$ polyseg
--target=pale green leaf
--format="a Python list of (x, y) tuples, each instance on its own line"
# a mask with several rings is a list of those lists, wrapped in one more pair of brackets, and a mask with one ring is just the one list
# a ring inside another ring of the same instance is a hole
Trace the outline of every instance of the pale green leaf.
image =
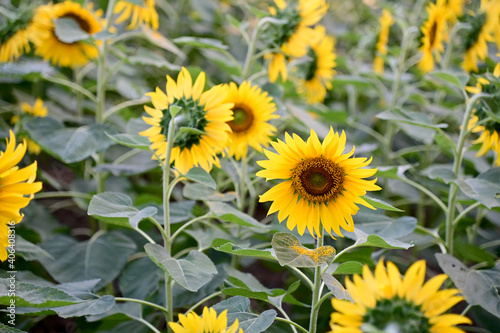
[(376, 208), (378, 208), (386, 210), (399, 212), (403, 212), (403, 210), (396, 208), (386, 202), (382, 200), (367, 196), (368, 195), (366, 195), (362, 197), (363, 199)]
[(324, 246), (314, 249), (309, 249), (301, 245), (299, 240), (293, 235), (289, 233), (276, 233), (272, 239), (272, 247), (279, 262), (283, 266), (287, 265), (294, 267), (315, 267), (330, 263), (334, 259), (336, 251), (332, 246)]
[(69, 16), (65, 17), (62, 17), (54, 20), (55, 34), (59, 40), (65, 43), (69, 44), (89, 38), (89, 34), (82, 29), (79, 24), (74, 18)]

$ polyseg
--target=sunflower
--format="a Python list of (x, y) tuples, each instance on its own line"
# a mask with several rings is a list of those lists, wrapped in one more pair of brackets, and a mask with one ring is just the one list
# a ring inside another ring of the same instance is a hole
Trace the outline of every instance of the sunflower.
[(423, 36), (421, 39), (422, 45), (419, 50), (422, 51), (422, 57), (418, 65), (419, 69), (424, 73), (431, 71), (434, 67), (434, 53), (438, 61), (441, 54), (444, 50), (443, 41), (448, 39), (447, 25), (448, 11), (442, 1), (441, 1), (436, 4), (431, 3), (427, 6), (428, 18), (421, 28)]
[(389, 32), (390, 28), (395, 22), (390, 12), (386, 9), (384, 9), (380, 18), (379, 17), (380, 31), (378, 36), (378, 40), (376, 45), (376, 49), (377, 53), (374, 60), (374, 72), (381, 76), (384, 72), (384, 61), (383, 56), (387, 55), (387, 45), (389, 36)]
[(267, 146), (270, 139), (268, 138), (276, 132), (276, 128), (268, 122), (272, 119), (278, 118), (278, 115), (274, 114), (276, 107), (271, 97), (258, 86), (252, 86), (247, 80), (238, 87), (235, 83), (231, 82), (228, 87), (227, 92), (226, 102), (235, 104), (232, 110), (234, 119), (228, 123), (232, 131), (229, 135), (229, 156), (235, 156), (236, 160), (246, 157), (248, 148), (250, 146), (259, 152), (262, 151), (262, 146)]
[(83, 40), (67, 43), (60, 40), (55, 33), (55, 26), (54, 21), (58, 19), (65, 18), (73, 19), (79, 26), (81, 30), (91, 35), (101, 31), (101, 25), (97, 16), (89, 10), (81, 6), (78, 2), (66, 1), (53, 5), (43, 6), (47, 9), (40, 13), (40, 19), (45, 22), (45, 32), (41, 38), (35, 42), (36, 50), (36, 54), (43, 57), (45, 60), (49, 60), (55, 65), (71, 67), (71, 68), (84, 65), (98, 56), (98, 48), (93, 44), (87, 41)]
[(206, 333), (244, 333), (240, 326), (237, 318), (229, 328), (227, 322), (227, 309), (218, 315), (215, 309), (204, 307), (202, 318), (193, 312), (188, 313), (186, 316), (182, 314), (179, 315), (179, 320), (180, 324), (172, 322), (168, 322), (170, 327), (175, 333), (197, 333), (201, 332)]
[(169, 106), (177, 106), (182, 108), (176, 124), (181, 127), (193, 128), (198, 131), (186, 131), (178, 133), (173, 144), (170, 163), (175, 162), (175, 166), (181, 173), (185, 173), (193, 167), (198, 165), (209, 172), (213, 165), (220, 165), (216, 154), (224, 149), (228, 139), (228, 133), (231, 129), (227, 122), (233, 120), (231, 108), (234, 104), (225, 102), (228, 88), (221, 85), (213, 87), (207, 91), (203, 92), (205, 84), (205, 72), (200, 72), (193, 86), (191, 74), (183, 67), (177, 79), (177, 83), (167, 75), (166, 94), (157, 87), (155, 92), (148, 93), (152, 100), (153, 108), (145, 106), (145, 110), (151, 117), (143, 117), (144, 121), (152, 127), (138, 134), (148, 137), (151, 143), (151, 149), (155, 151), (156, 157), (162, 160), (166, 159), (167, 143), (166, 137), (171, 116), (169, 110)]
[(311, 60), (298, 67), (303, 67), (304, 78), (298, 79), (296, 81), (298, 93), (306, 97), (307, 103), (313, 104), (314, 103), (323, 102), (326, 95), (326, 91), (332, 88), (331, 81), (335, 73), (334, 69), (336, 56), (334, 52), (334, 46), (335, 42), (334, 38), (326, 35), (324, 26), (317, 25), (315, 28), (311, 37), (308, 55)]
[(40, 32), (43, 28), (43, 22), (40, 22), (39, 18), (40, 17), (34, 14), (40, 9), (34, 9), (28, 6), (19, 8), (18, 13), (13, 20), (8, 20), (7, 24), (6, 24), (0, 28), (0, 62), (11, 62), (19, 58), (22, 54), (27, 53), (31, 50), (30, 46), (30, 42), (36, 42), (40, 37)]
[(467, 15), (466, 20), (471, 26), (465, 37), (465, 51), (464, 60), (462, 66), (466, 71), (478, 71), (478, 60), (484, 61), (484, 60), (488, 54), (488, 47), (487, 42), (491, 42), (494, 41), (494, 32), (499, 29), (498, 24), (498, 17), (500, 8), (500, 4), (498, 2), (486, 0), (482, 0), (478, 13), (475, 15)]
[(127, 1), (118, 1), (114, 9), (114, 13), (116, 14), (120, 13), (119, 17), (117, 18), (116, 23), (121, 23), (125, 21), (131, 17), (131, 21), (127, 27), (127, 29), (135, 29), (143, 24), (148, 25), (154, 30), (158, 30), (159, 26), (159, 19), (158, 14), (155, 8), (155, 0), (143, 0), (143, 5), (142, 6), (131, 3)]
[[(46, 107), (41, 99), (37, 98), (33, 106), (25, 102), (24, 101), (21, 105), (22, 112), (37, 117), (46, 117), (48, 112)], [(40, 154), (41, 150), (40, 146), (36, 143), (29, 139), (26, 139), (27, 144), (29, 153), (35, 154), (36, 155)], [(16, 115), (12, 118), (11, 123), (16, 124), (19, 120), (19, 116)]]
[(265, 43), (266, 48), (272, 50), (280, 50), (280, 52), (273, 51), (267, 58), (270, 60), (269, 65), (269, 78), (271, 82), (275, 82), (280, 72), (282, 75), (282, 80), (286, 81), (287, 76), (286, 71), (286, 57), (293, 57), (298, 58), (306, 55), (312, 31), (311, 27), (318, 23), (326, 13), (328, 6), (324, 0), (299, 0), (297, 4), (289, 6), (285, 0), (274, 0), (274, 6), (270, 7), (269, 10), (272, 16), (280, 20), (284, 20), (288, 23), (283, 25), (269, 24), (266, 28), (262, 39)]
[(465, 1), (466, 0), (438, 0), (438, 3), (443, 3), (443, 4), (446, 8), (448, 12), (448, 20), (452, 22), (458, 21), (457, 20), (457, 18), (463, 15), (463, 9)]
[[(476, 155), (477, 157), (486, 155), (488, 151), (492, 150), (496, 155), (495, 166), (500, 167), (500, 124), (493, 120), (490, 120), (488, 114), (484, 109), (486, 107), (481, 100), (474, 109), (468, 124), (468, 130), (473, 133), (481, 133), (479, 137), (471, 143), (482, 145)], [(466, 87), (467, 91), (474, 94), (485, 92), (490, 94), (494, 94), (498, 93), (498, 88), (486, 79), (482, 78), (478, 78), (477, 83), (475, 87)], [(500, 105), (500, 101), (497, 97), (490, 102)]]
[(36, 175), (37, 163), (35, 162), (28, 166), (20, 169), (17, 165), (23, 157), (26, 151), (26, 143), (24, 142), (16, 147), (16, 142), (14, 133), (10, 130), (10, 140), (7, 139), (7, 143), (5, 151), (0, 152), (0, 200), (2, 203), (0, 207), (0, 260), (4, 261), (7, 257), (6, 247), (8, 246), (8, 240), (7, 235), (8, 229), (7, 224), (14, 222), (19, 223), (24, 215), (20, 213), (20, 209), (26, 207), (32, 198), (33, 194), (41, 190), (42, 186), (42, 182), (34, 182)]
[(329, 333), (344, 332), (356, 333), (369, 332), (439, 333), (444, 332), (457, 333), (464, 332), (454, 326), (458, 324), (471, 324), (471, 320), (464, 316), (456, 314), (442, 314), (464, 298), (458, 295), (459, 289), (449, 289), (439, 290), (439, 288), (448, 277), (446, 274), (436, 275), (424, 284), (426, 265), (425, 261), (421, 260), (411, 265), (405, 275), (401, 277), (399, 270), (392, 262), (387, 262), (387, 269), (381, 259), (377, 264), (374, 275), (366, 264), (363, 268), (362, 277), (357, 274), (353, 276), (353, 281), (346, 279), (346, 288), (353, 300), (353, 304), (347, 300), (332, 299), (332, 305), (337, 312), (332, 313), (330, 324), (331, 329)]
[(281, 179), (285, 181), (273, 187), (260, 197), (260, 202), (273, 201), (269, 210), (268, 214), (279, 211), (278, 218), (281, 223), (288, 216), (287, 227), (292, 230), (296, 227), (301, 236), (307, 227), (311, 235), (317, 234), (321, 235), (321, 225), (331, 236), (331, 230), (342, 237), (340, 227), (348, 231), (354, 231), (354, 225), (352, 217), (359, 209), (358, 204), (375, 209), (361, 197), (368, 191), (380, 190), (379, 186), (375, 185), (376, 180), (366, 180), (362, 178), (373, 176), (377, 169), (361, 169), (370, 163), (372, 159), (360, 158), (349, 158), (354, 152), (354, 148), (348, 154), (343, 154), (346, 138), (344, 131), (340, 136), (331, 129), (322, 144), (312, 129), (311, 134), (306, 143), (294, 133), (293, 138), (286, 132), (285, 141), (271, 142), (277, 153), (264, 150), (268, 160), (256, 162), (265, 169), (258, 172), (257, 176), (264, 177), (268, 180), (275, 179)]

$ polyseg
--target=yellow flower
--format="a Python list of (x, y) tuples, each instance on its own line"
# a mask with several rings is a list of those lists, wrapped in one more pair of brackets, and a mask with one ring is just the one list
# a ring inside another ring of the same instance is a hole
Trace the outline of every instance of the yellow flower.
[(239, 326), (238, 318), (229, 328), (227, 325), (227, 310), (224, 310), (219, 316), (214, 309), (205, 307), (203, 310), (202, 318), (193, 312), (188, 313), (186, 316), (182, 314), (179, 315), (179, 320), (180, 324), (172, 322), (168, 322), (170, 327), (175, 333), (243, 333), (243, 330)]
[(442, 52), (444, 52), (443, 40), (444, 41), (448, 39), (447, 24), (448, 13), (447, 9), (441, 1), (436, 4), (430, 3), (427, 8), (428, 18), (421, 28), (423, 35), (421, 39), (422, 45), (419, 50), (422, 51), (422, 57), (418, 65), (419, 69), (424, 73), (431, 71), (434, 67), (434, 54), (439, 61)]
[(234, 119), (228, 123), (232, 131), (229, 135), (229, 155), (234, 156), (238, 160), (247, 156), (248, 145), (260, 152), (263, 146), (267, 147), (270, 140), (270, 136), (276, 132), (276, 128), (268, 122), (272, 119), (278, 118), (278, 115), (274, 114), (276, 107), (271, 97), (258, 86), (252, 86), (247, 80), (238, 87), (233, 81), (228, 87), (228, 93), (226, 98), (226, 102), (235, 104), (232, 110)]
[(390, 28), (395, 22), (390, 12), (386, 9), (384, 9), (380, 18), (379, 17), (380, 30), (376, 47), (377, 53), (374, 60), (374, 72), (381, 76), (384, 72), (384, 62), (383, 58), (387, 53), (387, 45), (389, 36), (389, 32)]
[(28, 7), (26, 8), (20, 8), (18, 14), (14, 20), (8, 22), (5, 26), (0, 29), (0, 62), (11, 62), (19, 58), (24, 53), (30, 52), (30, 41), (33, 42), (37, 41), (40, 37), (40, 32), (43, 27), (40, 22), (39, 17), (35, 14), (38, 9), (34, 10)]
[(362, 277), (355, 273), (352, 281), (347, 277), (346, 282), (346, 288), (353, 299), (353, 303), (346, 300), (332, 299), (332, 305), (337, 312), (332, 313), (330, 324), (331, 329), (329, 333), (346, 332), (344, 333), (381, 332), (430, 333), (464, 333), (454, 326), (458, 324), (471, 324), (471, 320), (464, 316), (455, 314), (442, 314), (464, 298), (457, 295), (460, 290), (454, 289), (438, 290), (448, 276), (444, 274), (436, 275), (424, 284), (426, 265), (424, 260), (418, 261), (409, 267), (405, 275), (401, 277), (399, 270), (392, 262), (387, 262), (387, 269), (381, 259), (377, 264), (374, 275), (366, 264), (363, 269)]
[(305, 67), (303, 71), (305, 78), (296, 80), (298, 93), (306, 97), (307, 103), (313, 104), (314, 103), (323, 102), (326, 95), (326, 91), (332, 88), (331, 81), (335, 73), (334, 67), (336, 66), (335, 60), (336, 56), (334, 52), (335, 41), (333, 37), (326, 35), (324, 26), (318, 25), (313, 31), (310, 42), (310, 47), (308, 55), (312, 60), (299, 67)]
[(438, 0), (438, 3), (443, 3), (443, 4), (446, 8), (448, 12), (448, 20), (452, 22), (456, 22), (457, 18), (463, 15), (463, 9), (465, 1), (466, 0)]
[[(32, 106), (24, 101), (21, 105), (22, 112), (32, 115), (36, 117), (47, 117), (47, 109), (40, 98), (37, 98), (35, 104)], [(41, 153), (41, 147), (36, 143), (29, 139), (26, 139), (27, 144), (29, 153), (37, 155)], [(11, 122), (14, 124), (19, 121), (19, 116), (15, 115), (12, 119)]]
[(20, 210), (28, 205), (34, 194), (42, 189), (42, 182), (34, 182), (36, 177), (37, 163), (35, 162), (28, 166), (20, 169), (17, 165), (22, 159), (26, 151), (26, 142), (19, 144), (16, 148), (16, 142), (14, 133), (10, 130), (10, 140), (7, 139), (7, 145), (5, 151), (0, 152), (0, 254), (0, 260), (4, 261), (7, 257), (6, 247), (8, 246), (8, 240), (7, 235), (8, 229), (7, 224), (12, 222), (19, 223), (22, 219), (23, 215)]
[(488, 54), (488, 47), (487, 42), (491, 42), (494, 41), (493, 33), (500, 28), (498, 24), (500, 9), (500, 3), (489, 0), (482, 0), (478, 13), (474, 16), (469, 15), (467, 17), (470, 22), (471, 28), (468, 32), (465, 38), (465, 54), (462, 66), (466, 71), (478, 71), (478, 60), (484, 61), (484, 60)]
[(312, 235), (316, 234), (321, 235), (320, 228), (324, 228), (331, 236), (331, 229), (338, 235), (342, 236), (340, 227), (348, 231), (354, 231), (353, 216), (360, 208), (355, 204), (359, 204), (375, 209), (361, 197), (368, 191), (380, 190), (379, 186), (375, 185), (376, 180), (366, 180), (362, 178), (374, 176), (376, 169), (361, 169), (370, 163), (372, 159), (360, 158), (349, 158), (354, 152), (354, 147), (348, 154), (343, 154), (346, 138), (344, 131), (340, 136), (331, 129), (322, 144), (313, 130), (306, 143), (294, 133), (293, 139), (287, 132), (285, 136), (286, 143), (280, 140), (271, 143), (277, 153), (264, 150), (268, 160), (256, 162), (265, 169), (258, 172), (257, 176), (266, 178), (266, 180), (279, 179), (285, 180), (260, 196), (260, 202), (273, 201), (268, 214), (279, 211), (278, 218), (281, 223), (288, 216), (287, 226), (291, 231), (297, 226), (298, 234), (303, 235), (306, 227)]
[(270, 60), (269, 67), (269, 78), (271, 82), (275, 82), (280, 72), (284, 82), (287, 78), (285, 56), (290, 57), (301, 57), (306, 55), (312, 32), (311, 27), (318, 23), (325, 14), (328, 8), (324, 0), (299, 0), (298, 4), (290, 6), (283, 0), (274, 0), (274, 7), (269, 7), (270, 13), (276, 18), (290, 22), (284, 25), (269, 24), (264, 32), (263, 40), (269, 50), (281, 50), (282, 54), (278, 57), (279, 52), (273, 51), (273, 55), (266, 57)]
[(220, 165), (216, 154), (224, 149), (228, 139), (228, 133), (232, 130), (227, 123), (233, 119), (231, 109), (234, 104), (225, 102), (228, 89), (220, 85), (216, 86), (207, 91), (203, 92), (205, 84), (205, 72), (200, 72), (193, 86), (191, 76), (186, 68), (182, 68), (176, 83), (171, 77), (167, 75), (166, 94), (157, 87), (155, 92), (148, 93), (152, 100), (153, 108), (145, 106), (145, 110), (151, 117), (143, 117), (144, 121), (152, 127), (138, 134), (148, 137), (151, 143), (151, 149), (155, 151), (158, 159), (165, 160), (167, 148), (167, 137), (168, 125), (171, 119), (169, 106), (177, 106), (183, 108), (176, 118), (177, 127), (188, 127), (193, 128), (203, 133), (184, 132), (178, 134), (174, 142), (171, 157), (169, 163), (175, 162), (175, 166), (181, 173), (185, 173), (194, 166), (199, 166), (209, 172), (213, 165)]
[(68, 43), (61, 41), (56, 35), (54, 21), (61, 18), (70, 18), (75, 20), (83, 31), (91, 35), (100, 31), (102, 27), (97, 16), (93, 13), (76, 2), (70, 1), (67, 1), (53, 5), (42, 6), (46, 8), (39, 13), (39, 19), (44, 21), (45, 28), (43, 36), (38, 40), (34, 42), (36, 47), (36, 54), (51, 62), (56, 65), (74, 68), (76, 66), (81, 66), (98, 57), (98, 49), (94, 44), (87, 41), (79, 41)]
[(155, 8), (155, 0), (143, 0), (143, 6), (138, 5), (125, 1), (118, 1), (114, 9), (114, 14), (120, 13), (119, 17), (117, 18), (116, 23), (121, 23), (125, 21), (131, 17), (131, 21), (127, 27), (127, 29), (134, 29), (144, 24), (150, 26), (153, 30), (158, 30), (159, 26), (159, 19), (158, 14)]

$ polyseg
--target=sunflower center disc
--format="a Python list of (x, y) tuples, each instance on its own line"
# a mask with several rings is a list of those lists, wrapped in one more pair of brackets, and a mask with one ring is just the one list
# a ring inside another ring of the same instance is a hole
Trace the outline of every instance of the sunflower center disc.
[(228, 123), (231, 128), (233, 132), (243, 132), (247, 130), (251, 127), (254, 118), (252, 112), (251, 112), (244, 108), (240, 107), (235, 107), (233, 110), (233, 115), (234, 119)]
[(327, 202), (337, 197), (343, 189), (345, 175), (342, 168), (333, 162), (323, 157), (318, 157), (314, 158), (310, 158), (302, 161), (294, 168), (292, 175), (292, 184), (295, 190), (303, 197), (312, 202)]

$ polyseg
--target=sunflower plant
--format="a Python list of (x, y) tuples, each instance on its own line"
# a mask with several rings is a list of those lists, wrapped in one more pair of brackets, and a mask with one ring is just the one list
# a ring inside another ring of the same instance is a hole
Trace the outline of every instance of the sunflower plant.
[(171, 332), (175, 333), (346, 332), (367, 333), (390, 332), (497, 332), (499, 319), (500, 153), (500, 3), (494, 0), (361, 1), (337, 3), (328, 0), (208, 1), (157, 0), (41, 1), (34, 2), (4, 1), (0, 3), (0, 134), (0, 279), (0, 332)]

